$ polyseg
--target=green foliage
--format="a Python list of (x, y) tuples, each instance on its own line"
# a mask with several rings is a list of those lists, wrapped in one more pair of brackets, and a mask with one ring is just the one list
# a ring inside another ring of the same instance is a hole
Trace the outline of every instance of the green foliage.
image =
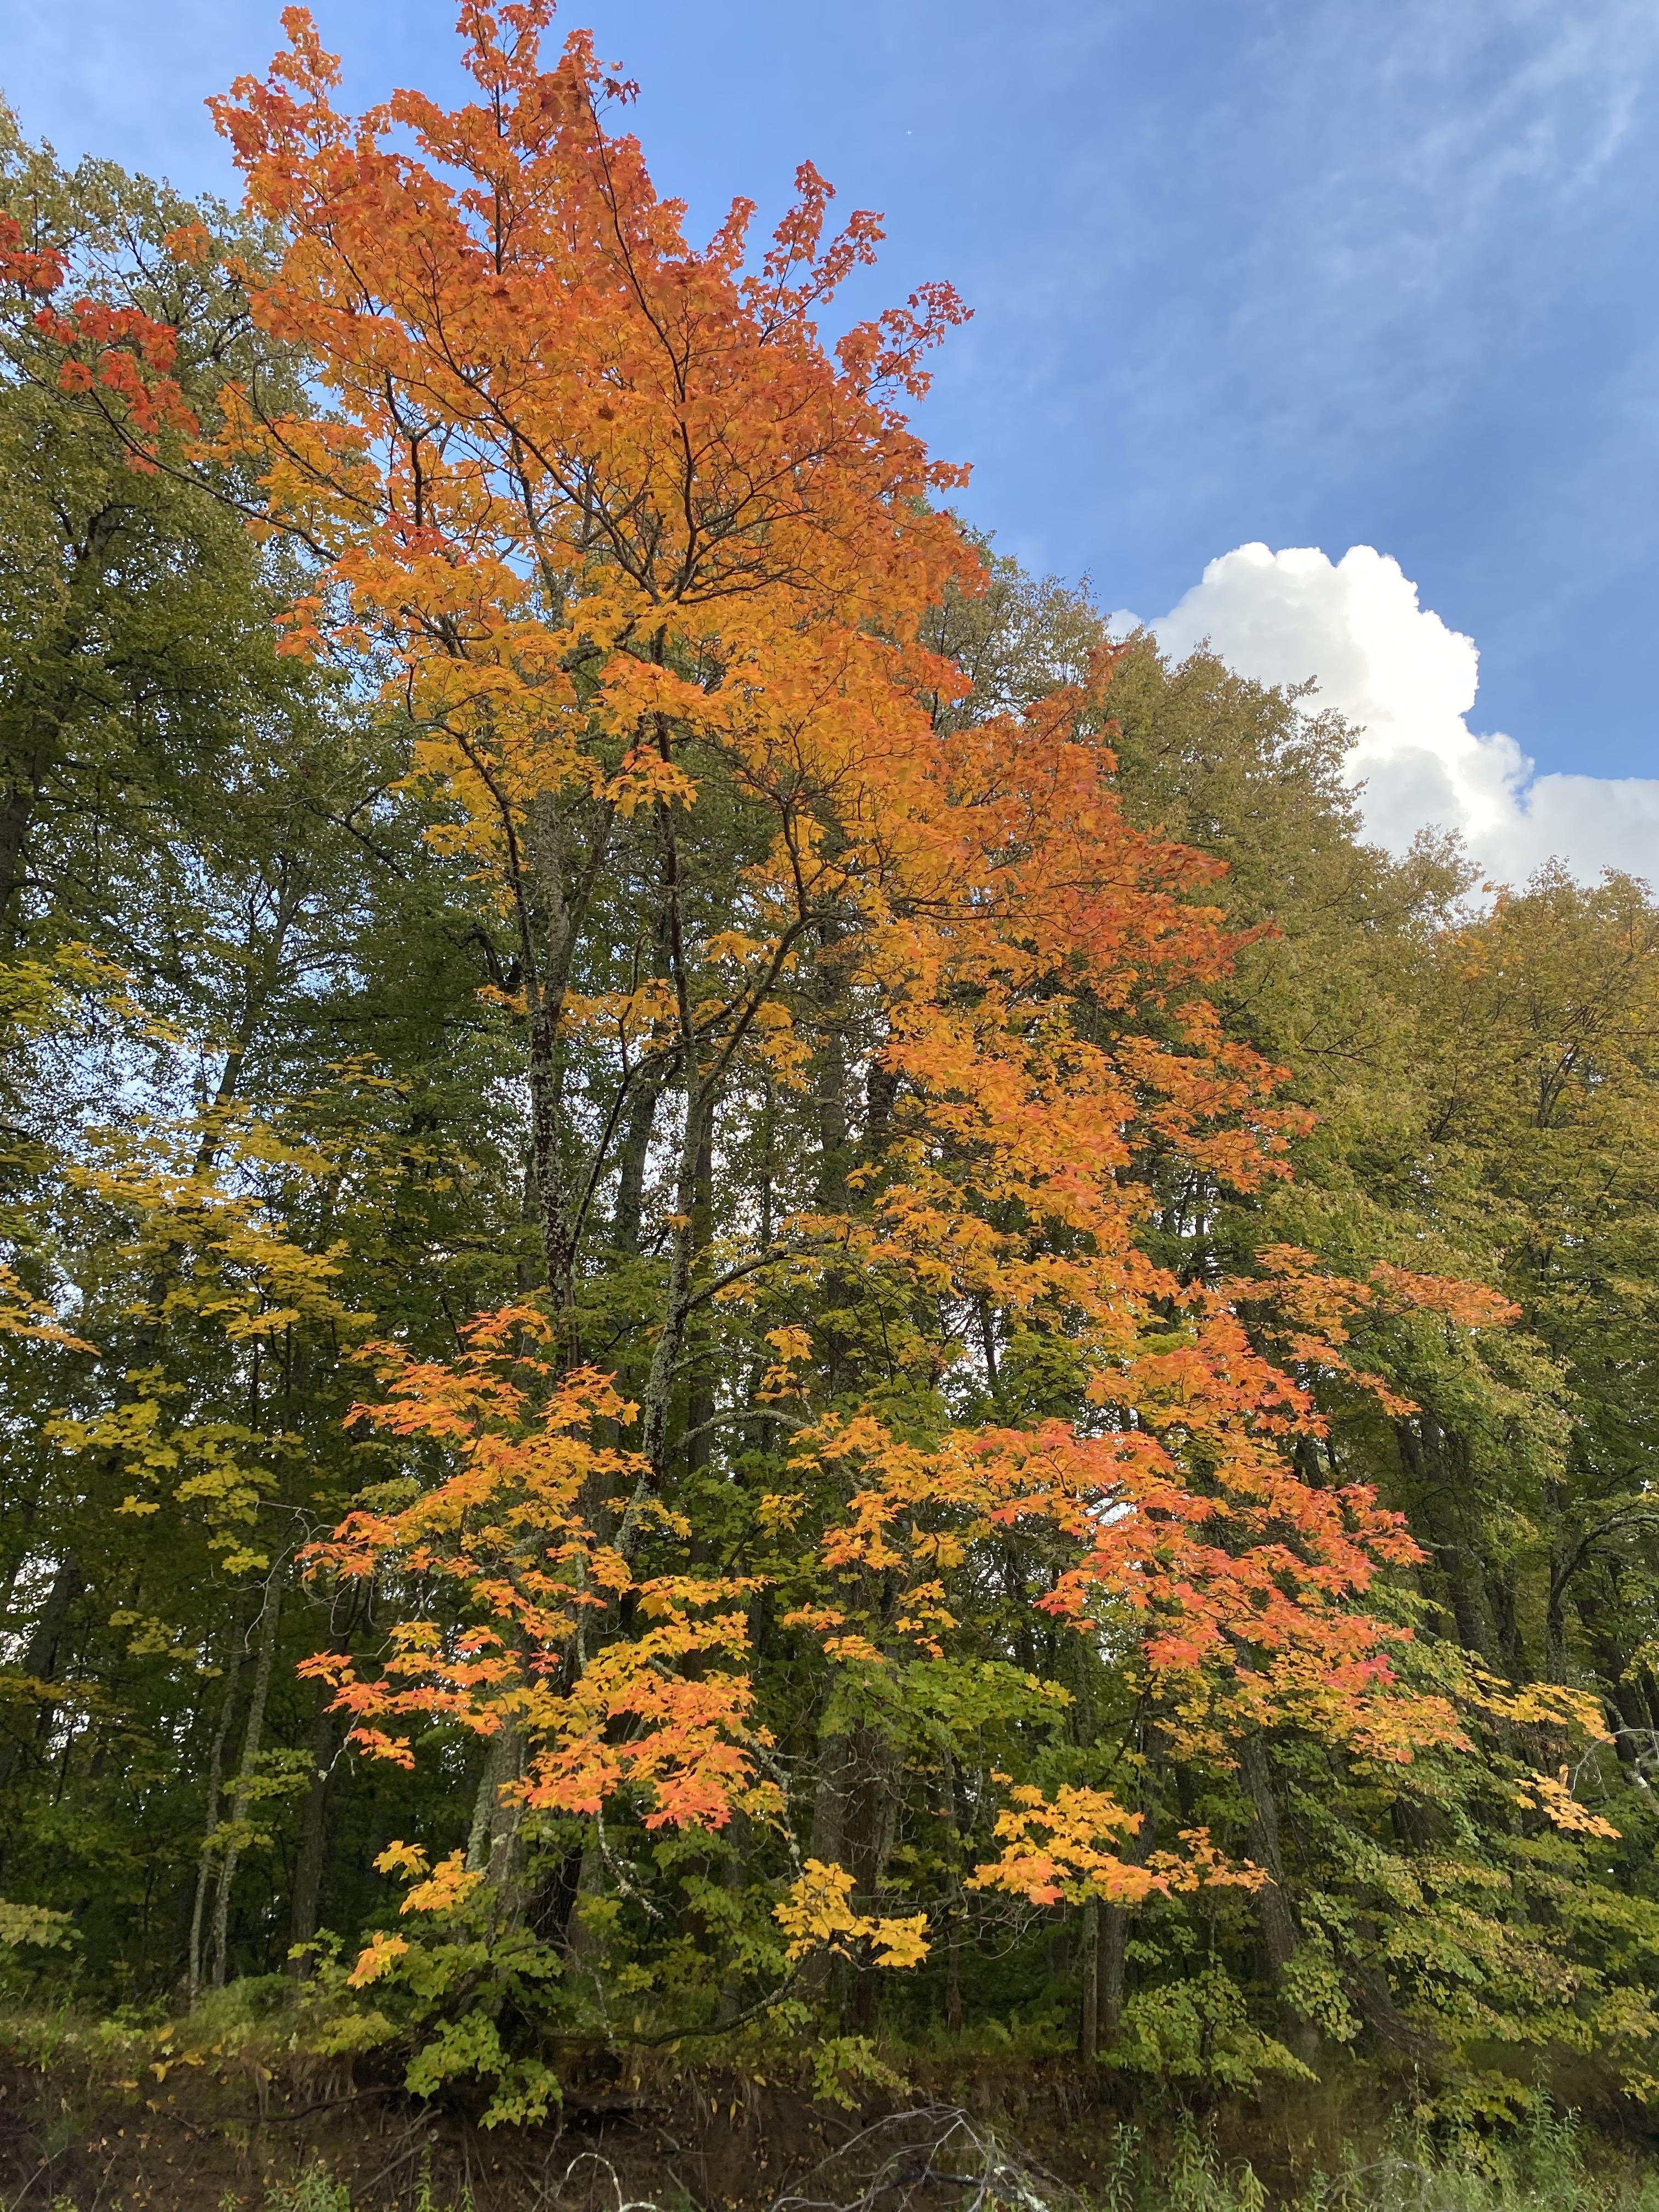
[(1574, 2121), (1539, 2114), (1500, 2142), (1472, 2133), (1437, 2141), (1419, 2128), (1402, 2124), (1383, 2143), (1351, 2153), (1334, 2170), (1318, 2171), (1288, 2187), (1265, 2183), (1249, 2158), (1224, 2156), (1189, 2117), (1177, 2125), (1172, 2145), (1156, 2152), (1135, 2128), (1121, 2127), (1107, 2146), (1089, 2199), (1104, 2212), (1264, 2212), (1270, 2204), (1288, 2212), (1646, 2212), (1659, 2198), (1659, 2183), (1635, 2165), (1595, 2162), (1595, 2146)]
[[(808, 1424), (863, 1407), (920, 1449), (951, 1426), (1093, 1419), (1074, 1317), (1060, 1294), (1013, 1310), (903, 1280), (823, 1245), (747, 1273), (727, 1259), (876, 1191), (904, 1093), (881, 1060), (886, 1013), (823, 930), (792, 956), (789, 1044), (735, 1060), (686, 1179), (686, 1091), (668, 1056), (618, 1081), (611, 1036), (573, 1019), (559, 1046), (560, 1157), (590, 1173), (557, 1328), (632, 1399), (647, 1393), (676, 1239), (690, 1233), (704, 1286), (666, 1385), (666, 1484), (641, 1515), (641, 1571), (740, 1580), (765, 1786), (714, 1832), (665, 1832), (623, 1791), (607, 1812), (519, 1805), (514, 1745), (426, 1711), (406, 1765), (357, 1760), (327, 1664), (383, 1660), (389, 1620), (416, 1618), (459, 1667), (466, 1622), (419, 1559), (365, 1583), (314, 1571), (308, 1552), (355, 1510), (392, 1516), (430, 1494), (441, 1446), (345, 1424), (373, 1385), (369, 1339), (441, 1362), (470, 1315), (545, 1287), (515, 935), (479, 886), (455, 813), (411, 775), (418, 731), (374, 697), (373, 667), (318, 668), (276, 651), (277, 618), (308, 586), (307, 556), (248, 534), (234, 472), (131, 471), (103, 418), (53, 381), (26, 302), (7, 301), (0, 357), (0, 1973), (21, 2004), (56, 1984), (172, 2024), (110, 2028), (110, 2062), (156, 2067), (284, 2035), (320, 2057), (394, 2059), (410, 2091), (511, 2124), (554, 2111), (567, 2045), (806, 2051), (817, 2094), (846, 2106), (902, 2093), (903, 2051), (1083, 2059), (1202, 2101), (1357, 2066), (1441, 2142), (1316, 2185), (1308, 2207), (1645, 2203), (1590, 2179), (1547, 2115), (1553, 2093), (1659, 2103), (1659, 1513), (1650, 1495), (1659, 1308), (1659, 910), (1640, 884), (1542, 876), (1486, 905), (1462, 855), (1429, 842), (1398, 863), (1363, 842), (1335, 722), (1199, 654), (1172, 668), (1143, 637), (1121, 655), (1103, 698), (1130, 817), (1226, 862), (1200, 890), (1240, 938), (1211, 995), (1225, 1036), (1280, 1061), (1306, 1119), (1285, 1179), (1243, 1194), (1146, 1133), (1144, 1250), (1184, 1282), (1221, 1285), (1294, 1246), (1314, 1279), (1387, 1285), (1389, 1271), (1489, 1285), (1516, 1310), (1503, 1330), (1376, 1295), (1349, 1315), (1347, 1355), (1386, 1395), (1302, 1355), (1267, 1309), (1240, 1301), (1255, 1342), (1314, 1395), (1324, 1427), (1293, 1446), (1310, 1488), (1368, 1485), (1407, 1516), (1423, 1553), (1371, 1592), (1410, 1686), (1456, 1704), (1469, 1739), (1401, 1761), (1340, 1751), (1288, 1719), (1223, 1741), (1139, 1668), (1129, 1607), (1057, 1619), (1053, 1541), (1012, 1522), (982, 1544), (949, 1646), (899, 1648), (892, 1578), (862, 1565), (836, 1586), (875, 1652), (830, 1653), (799, 1622), (825, 1595), (820, 1537), (860, 1493), (854, 1466), (794, 1449)], [(246, 227), (95, 162), (67, 174), (5, 126), (0, 200), (106, 298), (179, 324), (185, 385), (205, 404), (225, 362), (288, 390), (305, 368), (252, 332), (227, 280), (168, 261), (158, 242), (187, 217), (257, 261)], [(1111, 1790), (1137, 1814), (1133, 1864), (1201, 1829), (1269, 1883), (1048, 1906), (977, 1886), (1006, 1784)], [(937, 720), (957, 732), (1081, 674), (1103, 641), (1086, 599), (995, 561), (988, 592), (939, 609), (936, 637), (973, 680)], [(655, 817), (641, 806), (593, 868), (571, 989), (587, 1006), (668, 985)], [(790, 1960), (776, 1912), (806, 1858), (847, 1865), (866, 1919), (922, 1919), (930, 1950), (915, 1973), (880, 1975), (863, 1952)], [(702, 940), (738, 931), (768, 830), (749, 795), (708, 769), (684, 891)], [(1261, 2183), (1185, 2135), (1157, 2201), (1187, 2211), (1260, 2205)], [(405, 1837), (467, 1877), (442, 1907), (410, 1912), (388, 1875)], [(296, 2180), (279, 2212), (346, 2212), (320, 2169)], [(1103, 2203), (1152, 2202), (1127, 2137)], [(1563, 1692), (1603, 1715), (1603, 1741), (1574, 1731)]]
[(265, 2212), (351, 2212), (349, 2191), (343, 2183), (331, 2177), (321, 2161), (314, 2161), (304, 2167), (290, 2183), (280, 2184), (265, 2193)]
[(1311, 2070), (1279, 2042), (1253, 2024), (1246, 1993), (1224, 1967), (1210, 1967), (1187, 1973), (1179, 1979), (1142, 1988), (1127, 2001), (1114, 2056), (1119, 2063), (1159, 2081), (1212, 2085), (1224, 2089), (1254, 2088), (1271, 2075), (1311, 2080)]

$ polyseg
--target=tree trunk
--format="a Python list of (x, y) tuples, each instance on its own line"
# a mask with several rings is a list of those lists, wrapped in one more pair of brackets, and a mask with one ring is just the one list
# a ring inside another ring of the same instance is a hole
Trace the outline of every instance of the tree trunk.
[(963, 1929), (959, 1902), (961, 1877), (962, 1843), (954, 1757), (947, 1750), (944, 1763), (945, 1802), (944, 1811), (947, 1833), (947, 1865), (954, 1896), (946, 1911), (942, 1935), (946, 1957), (945, 2025), (950, 2034), (960, 2034), (963, 2022), (960, 1966)]
[(216, 1860), (215, 1838), (218, 1826), (224, 1757), (243, 1657), (242, 1599), (240, 1590), (231, 1621), (219, 1715), (211, 1743), (209, 1764), (204, 1824), (189, 1934), (187, 1984), (189, 2002), (192, 2008), (199, 1998), (202, 1984), (202, 1942), (207, 1902)]
[(47, 756), (37, 748), (16, 765), (0, 787), (0, 945), (9, 946), (16, 940), (16, 924), (13, 915), (14, 902), (23, 884), (27, 836), (45, 776)]
[(1099, 2021), (1101, 2038), (1109, 2042), (1115, 2036), (1121, 2024), (1127, 1980), (1127, 1943), (1129, 1919), (1127, 1909), (1109, 1905), (1102, 1909), (1101, 1954), (1099, 1971)]
[(1240, 1769), (1253, 1810), (1252, 1856), (1269, 1877), (1256, 1894), (1258, 1923), (1269, 1968), (1279, 1995), (1285, 2039), (1294, 2053), (1311, 2066), (1318, 2053), (1317, 2029), (1285, 2002), (1283, 1983), (1299, 1948), (1300, 1937), (1286, 1889), (1276, 1802), (1265, 1746), (1260, 1735), (1251, 1735), (1241, 1747)]
[(1402, 1462), (1419, 1488), (1419, 1515), (1462, 1648), (1494, 1666), (1498, 1661), (1495, 1640), (1471, 1564), (1480, 1550), (1468, 1542), (1467, 1522), (1473, 1501), (1467, 1449), (1455, 1436), (1445, 1431), (1430, 1414), (1425, 1413), (1398, 1422), (1395, 1431)]
[[(861, 1913), (879, 1915), (885, 1872), (896, 1835), (899, 1761), (894, 1741), (880, 1728), (860, 1727), (850, 1739), (852, 1791), (844, 1814), (845, 1865), (854, 1878), (854, 1901)], [(860, 2032), (867, 2032), (875, 2023), (879, 1971), (871, 1958), (860, 1958), (854, 1978), (854, 2024)]]
[[(1106, 2044), (1115, 2038), (1121, 2024), (1127, 1981), (1127, 1948), (1130, 1917), (1126, 1907), (1102, 1903), (1099, 1918), (1099, 1953), (1097, 1976), (1098, 1992), (1098, 2039)], [(1127, 1863), (1143, 1865), (1157, 1844), (1156, 1796), (1149, 1777), (1142, 1795), (1142, 1824), (1127, 1843), (1123, 1854)], [(1153, 1742), (1160, 1741), (1158, 1730), (1152, 1730)]]
[(638, 1515), (647, 1494), (661, 1491), (665, 1475), (671, 1407), (691, 1305), (696, 1246), (696, 1216), (699, 1166), (710, 1131), (714, 1101), (712, 1086), (694, 1077), (689, 1087), (676, 1183), (676, 1212), (681, 1224), (674, 1233), (662, 1321), (643, 1397), (641, 1448), (647, 1468), (623, 1517), (616, 1543), (625, 1561), (630, 1559), (639, 1540)]
[(816, 1203), (825, 1211), (837, 1211), (845, 1206), (848, 1193), (849, 1122), (845, 1047), (841, 1029), (833, 1010), (826, 1010), (823, 1050), (817, 1071), (815, 1103), (820, 1151)]
[[(563, 1149), (564, 1056), (561, 1029), (563, 1005), (592, 891), (609, 846), (614, 806), (599, 807), (591, 817), (592, 837), (586, 852), (581, 852), (557, 793), (543, 790), (533, 799), (529, 811), (530, 866), (515, 870), (529, 1033), (528, 1079), (531, 1103), (531, 1164), (539, 1206), (549, 1300), (556, 1312), (569, 1314), (578, 1224)], [(573, 1342), (566, 1348), (572, 1357), (579, 1350)]]
[(1099, 2048), (1102, 1929), (1103, 1909), (1097, 1898), (1088, 1899), (1082, 1911), (1081, 1963), (1082, 1966), (1078, 2048), (1079, 2058), (1086, 2064), (1093, 2063)]
[[(87, 1585), (76, 1557), (67, 1553), (58, 1563), (25, 1650), (21, 1671), (31, 1681), (46, 1686), (57, 1679), (60, 1651), (71, 1607)], [(0, 1788), (9, 1783), (24, 1753), (24, 1740), (17, 1735), (0, 1747)], [(38, 1698), (32, 1735), (37, 1747), (49, 1733), (58, 1704), (49, 1697)]]
[(1498, 1652), (1504, 1671), (1512, 1682), (1518, 1684), (1529, 1678), (1521, 1632), (1516, 1571), (1512, 1564), (1492, 1568), (1486, 1576), (1487, 1609), (1495, 1629)]
[[(282, 1560), (277, 1560), (269, 1571), (258, 1621), (258, 1642), (238, 1778), (232, 1801), (231, 1818), (234, 1827), (239, 1830), (246, 1819), (261, 1747), (266, 1705), (273, 1663), (281, 1601)], [(213, 1916), (213, 1985), (223, 1987), (228, 1972), (229, 1905), (240, 1846), (234, 1832), (221, 1858)]]
[(311, 1958), (300, 1948), (315, 1940), (319, 1924), (321, 1887), (325, 1858), (327, 1802), (330, 1770), (342, 1735), (342, 1723), (333, 1711), (333, 1690), (325, 1682), (318, 1681), (309, 1747), (310, 1766), (302, 1815), (291, 1906), (289, 1972), (302, 1979), (311, 1972)]
[(525, 1747), (521, 1729), (508, 1722), (490, 1740), (489, 1749), (476, 1796), (465, 1863), (470, 1871), (483, 1872), (499, 1893), (508, 1917), (514, 1917), (521, 1905), (517, 1863), (522, 1808), (503, 1800), (502, 1791), (520, 1777)]
[[(715, 1412), (714, 1376), (710, 1351), (708, 1311), (704, 1308), (704, 1323), (691, 1334), (692, 1356), (688, 1385), (684, 1460), (687, 1476), (706, 1470), (712, 1462)], [(693, 1232), (696, 1251), (694, 1267), (702, 1261), (713, 1239), (713, 1181), (714, 1115), (711, 1110), (706, 1120), (697, 1151), (694, 1185)]]
[(617, 1188), (610, 1241), (618, 1253), (636, 1257), (641, 1249), (644, 1182), (654, 1121), (663, 1089), (661, 1084), (641, 1083), (635, 1090), (629, 1108), (619, 1160)]
[[(844, 1857), (852, 1737), (838, 1724), (832, 1732), (828, 1723), (836, 1717), (832, 1692), (817, 1738), (815, 1787), (807, 1856), (826, 1865), (840, 1865)], [(799, 1978), (802, 1992), (811, 2001), (823, 2001), (829, 1990), (831, 1961), (828, 1953), (821, 1950), (810, 1954), (803, 1963)]]
[(1545, 1619), (1545, 1680), (1554, 1684), (1565, 1684), (1567, 1680), (1566, 1621), (1565, 1606), (1566, 1592), (1571, 1572), (1571, 1564), (1553, 1559), (1547, 1598)]

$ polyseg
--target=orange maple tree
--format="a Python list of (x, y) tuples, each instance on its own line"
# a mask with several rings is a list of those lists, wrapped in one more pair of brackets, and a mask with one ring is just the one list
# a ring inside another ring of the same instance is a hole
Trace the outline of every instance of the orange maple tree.
[[(750, 1690), (742, 1674), (706, 1663), (742, 1655), (746, 1581), (667, 1575), (638, 1577), (583, 1504), (638, 1477), (639, 1455), (592, 1443), (593, 1425), (630, 1413), (607, 1378), (587, 1368), (558, 1373), (545, 1355), (554, 1329), (541, 1310), (507, 1306), (466, 1326), (461, 1353), (449, 1363), (420, 1362), (392, 1343), (368, 1347), (388, 1395), (353, 1413), (392, 1437), (429, 1439), (455, 1471), (411, 1500), (356, 1512), (311, 1555), (316, 1566), (349, 1577), (377, 1576), (394, 1559), (402, 1573), (427, 1581), (434, 1603), (392, 1622), (379, 1668), (367, 1679), (349, 1653), (319, 1654), (301, 1671), (336, 1684), (361, 1748), (376, 1756), (412, 1765), (406, 1723), (448, 1718), (487, 1738), (507, 1731), (530, 1751), (525, 1771), (511, 1777), (515, 1803), (570, 1813), (597, 1814), (621, 1790), (644, 1795), (646, 1827), (724, 1822), (735, 1799), (756, 1812), (773, 1810), (777, 1792), (754, 1775), (754, 1758), (771, 1740), (750, 1716)], [(625, 1593), (637, 1624), (627, 1640), (606, 1641), (606, 1618)]]

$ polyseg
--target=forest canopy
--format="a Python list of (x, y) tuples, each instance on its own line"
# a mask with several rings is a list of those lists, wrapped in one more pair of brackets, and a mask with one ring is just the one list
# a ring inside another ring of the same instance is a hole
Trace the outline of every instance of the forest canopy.
[(247, 190), (240, 213), (0, 134), (0, 1965), (20, 2002), (46, 1972), (92, 2007), (185, 2005), (238, 1978), (275, 1978), (339, 2051), (382, 2054), (419, 2095), (465, 2091), (493, 2122), (544, 2114), (574, 2048), (791, 2042), (868, 2080), (903, 2045), (1010, 2044), (1201, 2092), (1361, 2063), (1453, 2116), (1513, 2112), (1569, 2075), (1639, 2106), (1658, 2099), (1659, 1505), (1647, 1481), (1659, 1284), (1659, 909), (1632, 878), (1494, 886), (1429, 834), (1402, 860), (1366, 843), (1336, 718), (1140, 634), (1115, 643), (1086, 592), (1024, 574), (951, 510), (964, 471), (929, 455), (905, 415), (963, 307), (943, 284), (862, 322), (836, 305), (881, 237), (807, 165), (769, 241), (740, 202), (705, 246), (652, 187), (620, 82), (531, 1), (462, 15), (473, 94), (453, 112), (414, 91), (356, 116), (303, 10), (270, 72), (214, 103)]

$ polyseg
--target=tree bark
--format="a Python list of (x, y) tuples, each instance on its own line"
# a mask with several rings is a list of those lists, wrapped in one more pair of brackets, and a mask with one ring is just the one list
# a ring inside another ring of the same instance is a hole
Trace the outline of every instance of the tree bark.
[[(57, 1679), (60, 1651), (71, 1607), (87, 1585), (78, 1561), (72, 1553), (66, 1553), (59, 1561), (25, 1649), (22, 1664), (23, 1674), (36, 1683), (49, 1684)], [(0, 1787), (9, 1781), (23, 1752), (21, 1740), (15, 1738), (0, 1750)], [(33, 1734), (37, 1743), (50, 1729), (57, 1702), (45, 1698), (37, 1705)]]
[(505, 1906), (512, 1910), (516, 1873), (517, 1841), (521, 1823), (520, 1807), (503, 1801), (502, 1791), (520, 1777), (524, 1749), (522, 1731), (511, 1723), (503, 1725), (490, 1740), (489, 1749), (476, 1795), (465, 1863), (470, 1871), (481, 1872), (501, 1891)]
[(529, 812), (529, 867), (514, 871), (520, 918), (520, 949), (528, 1019), (532, 1172), (539, 1205), (549, 1298), (556, 1311), (569, 1311), (579, 1224), (563, 1146), (565, 1063), (561, 1028), (563, 1006), (587, 910), (610, 843), (614, 807), (596, 808), (587, 850), (573, 849), (573, 830), (556, 793), (543, 790), (532, 800)]
[[(1099, 1918), (1099, 1957), (1097, 1972), (1098, 1992), (1098, 2033), (1101, 2043), (1109, 2043), (1116, 2034), (1121, 2023), (1127, 1983), (1127, 1948), (1130, 1917), (1127, 1907), (1102, 1903)], [(1142, 1795), (1142, 1824), (1127, 1843), (1123, 1855), (1128, 1863), (1144, 1864), (1157, 1843), (1156, 1797), (1149, 1782)]]
[(13, 903), (22, 885), (28, 834), (44, 785), (48, 757), (46, 748), (35, 747), (16, 763), (0, 788), (0, 945), (9, 945), (15, 941), (16, 926), (13, 918)]
[[(884, 1730), (861, 1725), (851, 1736), (850, 1779), (853, 1786), (843, 1813), (845, 1864), (854, 1879), (854, 1900), (860, 1912), (879, 1915), (886, 1866), (890, 1860), (896, 1833), (899, 1762), (896, 1747)], [(875, 2024), (879, 1971), (869, 1957), (860, 1957), (854, 1980), (854, 2024), (862, 2033)]]
[(636, 1086), (628, 1110), (618, 1167), (618, 1178), (611, 1240), (615, 1250), (627, 1256), (637, 1256), (641, 1249), (645, 1174), (655, 1119), (663, 1089), (661, 1083), (641, 1082)]
[(327, 1683), (318, 1681), (308, 1749), (310, 1764), (301, 1820), (291, 1907), (289, 1970), (297, 1979), (308, 1977), (313, 1961), (302, 1950), (297, 1958), (291, 1954), (311, 1943), (317, 1935), (325, 1851), (329, 1781), (331, 1765), (343, 1730), (333, 1710), (333, 1691)]
[[(690, 1082), (676, 1182), (676, 1212), (681, 1225), (674, 1231), (663, 1317), (643, 1397), (641, 1449), (647, 1464), (646, 1489), (659, 1492), (665, 1475), (671, 1410), (687, 1323), (692, 1309), (698, 1169), (708, 1136), (714, 1103), (712, 1087), (693, 1075)], [(645, 1502), (642, 1492), (630, 1504), (616, 1540), (624, 1559), (630, 1559), (638, 1541), (638, 1507)]]
[[(832, 1730), (829, 1724), (835, 1713), (832, 1681), (831, 1697), (817, 1739), (817, 1768), (807, 1856), (826, 1865), (841, 1865), (844, 1853), (851, 1745), (851, 1736), (839, 1724)], [(829, 1953), (820, 1950), (809, 1954), (803, 1963), (799, 1978), (803, 1995), (810, 2001), (822, 2001), (829, 1991), (831, 1962)]]
[[(694, 1475), (709, 1468), (713, 1455), (715, 1388), (709, 1340), (708, 1310), (703, 1310), (703, 1324), (691, 1333), (691, 1358), (687, 1392), (684, 1459), (686, 1475)], [(713, 1239), (713, 1188), (714, 1117), (712, 1109), (705, 1122), (696, 1154), (693, 1207), (694, 1267), (702, 1263)]]
[[(232, 1801), (231, 1819), (238, 1829), (246, 1818), (262, 1742), (265, 1711), (273, 1664), (281, 1600), (282, 1560), (277, 1560), (269, 1571), (258, 1621), (258, 1641), (238, 1778)], [(234, 1832), (221, 1857), (213, 1915), (213, 1985), (222, 1988), (228, 1975), (229, 1905), (240, 1848)]]
[(229, 1633), (219, 1715), (211, 1742), (208, 1772), (204, 1824), (189, 1934), (187, 1978), (188, 2001), (192, 2008), (199, 1998), (202, 1984), (202, 1942), (207, 1902), (216, 1856), (214, 1846), (219, 1819), (224, 1758), (243, 1657), (242, 1598), (239, 1591)]
[(1103, 2040), (1110, 2041), (1121, 2025), (1127, 1981), (1127, 1946), (1129, 1917), (1125, 1907), (1108, 1905), (1102, 1911), (1099, 1982), (1100, 2031)]
[(1462, 1648), (1494, 1666), (1498, 1659), (1495, 1641), (1472, 1565), (1480, 1548), (1469, 1545), (1466, 1524), (1471, 1501), (1468, 1451), (1460, 1440), (1425, 1413), (1397, 1423), (1395, 1432), (1403, 1464), (1420, 1489), (1419, 1511)]
[(1265, 1746), (1260, 1735), (1252, 1734), (1241, 1747), (1240, 1771), (1252, 1808), (1252, 1856), (1269, 1877), (1256, 1894), (1258, 1924), (1273, 1980), (1279, 1993), (1281, 2014), (1287, 2043), (1297, 2057), (1311, 2065), (1318, 2052), (1317, 2029), (1292, 2008), (1285, 1998), (1284, 1982), (1299, 1949), (1300, 1937), (1287, 1893), (1277, 1808)]
[(1097, 2056), (1100, 2036), (1101, 1958), (1103, 1909), (1098, 1899), (1091, 1898), (1082, 1908), (1081, 1981), (1078, 2048), (1079, 2058), (1086, 2064), (1091, 2064)]

